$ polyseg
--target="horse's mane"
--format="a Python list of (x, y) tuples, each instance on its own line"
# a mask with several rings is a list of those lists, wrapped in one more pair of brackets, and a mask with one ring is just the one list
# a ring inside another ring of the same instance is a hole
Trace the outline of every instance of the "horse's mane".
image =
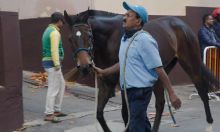
[(97, 10), (92, 10), (94, 9), (90, 10), (91, 9), (87, 10), (77, 14), (78, 17), (85, 16), (85, 15), (92, 16), (99, 16), (112, 17), (120, 14), (105, 11)]
[(86, 23), (87, 21), (90, 17), (99, 16), (108, 18), (113, 17), (119, 15), (119, 14), (109, 12), (105, 11), (95, 10), (87, 10), (85, 11), (80, 13), (73, 16), (72, 17), (72, 21), (75, 23)]

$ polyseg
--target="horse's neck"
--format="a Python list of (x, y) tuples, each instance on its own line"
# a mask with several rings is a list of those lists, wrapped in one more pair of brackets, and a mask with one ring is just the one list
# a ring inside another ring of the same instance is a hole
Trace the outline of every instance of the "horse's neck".
[(114, 22), (121, 21), (122, 21), (123, 17), (122, 15), (116, 15), (111, 17), (107, 16), (92, 16), (91, 18), (95, 19), (97, 21), (108, 22), (112, 22), (116, 21)]
[[(97, 54), (101, 54), (96, 56), (96, 59), (99, 59), (99, 62), (104, 62), (108, 64), (110, 62), (105, 62), (107, 60), (116, 62), (118, 49), (119, 49), (120, 39), (122, 35), (122, 18), (123, 18), (120, 14), (119, 16), (111, 17), (103, 17), (97, 16), (99, 17), (93, 17), (88, 21), (91, 25), (93, 33), (94, 39), (94, 50), (97, 50), (97, 52), (95, 51)], [(103, 57), (104, 56), (106, 57)]]
[(94, 15), (92, 16), (102, 16), (109, 17), (113, 17), (117, 15), (120, 15), (118, 14), (109, 12), (97, 10), (93, 10), (89, 11), (93, 13), (89, 13)]
[(111, 17), (97, 16), (91, 17), (88, 19), (88, 23), (91, 25), (93, 33), (96, 34), (98, 34), (103, 35), (107, 37), (111, 36), (111, 32), (112, 33), (115, 31), (120, 30), (121, 32), (122, 28), (122, 22), (123, 18), (122, 15), (116, 15), (118, 16)]
[(93, 27), (94, 29), (109, 30), (108, 26), (109, 28), (110, 26), (112, 30), (112, 27), (117, 26), (115, 27), (122, 26), (123, 15), (122, 17), (122, 15), (118, 15), (113, 17), (97, 16), (93, 16), (88, 19), (88, 23), (91, 23), (89, 24), (94, 25)]

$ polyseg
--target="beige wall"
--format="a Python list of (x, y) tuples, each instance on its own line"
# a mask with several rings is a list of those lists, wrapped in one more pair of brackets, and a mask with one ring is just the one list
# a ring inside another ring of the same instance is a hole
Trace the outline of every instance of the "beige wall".
[(207, 7), (220, 7), (220, 0), (110, 0), (93, 0), (95, 1), (94, 4), (95, 9), (102, 10), (104, 10), (117, 13), (124, 13), (125, 11), (122, 7), (122, 2), (125, 1), (126, 1), (131, 4), (136, 4), (144, 6), (148, 11), (150, 15), (172, 15), (185, 16), (185, 7), (188, 6)]
[[(118, 13), (124, 13), (125, 11), (122, 7), (122, 2), (125, 0), (0, 0), (0, 10), (3, 11), (14, 11), (19, 12), (19, 18), (22, 19), (44, 17), (50, 16), (51, 13), (55, 11), (62, 11), (66, 9), (70, 14), (75, 14), (88, 9), (88, 7), (95, 9)], [(137, 4), (146, 7), (150, 15), (173, 15), (184, 16), (185, 14), (185, 7), (188, 6), (209, 7), (220, 7), (220, 0), (126, 0), (128, 3), (133, 4)]]
[(67, 10), (69, 13), (74, 14), (78, 13), (82, 11), (83, 11), (89, 7), (93, 6), (93, 4), (91, 0), (0, 0), (0, 10), (3, 11), (14, 11), (19, 12), (19, 18), (21, 19), (34, 18), (41, 17), (45, 17), (50, 16), (51, 13), (55, 11), (62, 11)]

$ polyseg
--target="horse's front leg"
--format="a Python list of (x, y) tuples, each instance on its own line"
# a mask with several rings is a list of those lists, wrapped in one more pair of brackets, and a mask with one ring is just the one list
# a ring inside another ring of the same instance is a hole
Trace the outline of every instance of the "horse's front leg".
[(152, 132), (158, 132), (160, 123), (161, 121), (162, 114), (164, 109), (165, 101), (164, 94), (164, 90), (161, 84), (159, 82), (155, 85), (154, 90), (154, 92), (156, 101), (155, 103), (156, 111), (156, 115), (153, 126)]
[(105, 132), (111, 132), (111, 131), (107, 125), (107, 124), (104, 118), (104, 108), (106, 105), (108, 101), (112, 91), (110, 90), (113, 90), (104, 83), (105, 82), (99, 81), (98, 85), (99, 89), (98, 96), (97, 113), (97, 117), (96, 117), (104, 131)]

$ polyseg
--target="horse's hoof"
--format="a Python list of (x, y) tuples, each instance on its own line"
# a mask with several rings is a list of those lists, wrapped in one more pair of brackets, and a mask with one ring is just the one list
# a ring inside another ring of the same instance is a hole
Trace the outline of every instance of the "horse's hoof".
[(206, 132), (213, 132), (213, 129), (212, 124), (208, 124), (210, 125), (206, 128)]
[(180, 125), (176, 124), (172, 124), (169, 126), (174, 127), (180, 127)]

